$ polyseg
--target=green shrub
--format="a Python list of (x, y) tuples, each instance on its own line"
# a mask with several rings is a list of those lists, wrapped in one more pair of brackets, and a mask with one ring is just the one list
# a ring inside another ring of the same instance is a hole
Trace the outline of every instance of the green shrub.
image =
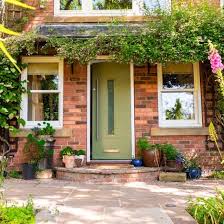
[(138, 148), (141, 150), (147, 150), (149, 147), (149, 143), (146, 137), (141, 137), (143, 138), (139, 138), (137, 144)]
[(160, 145), (160, 148), (164, 154), (166, 156), (167, 160), (175, 160), (177, 156), (179, 153), (177, 149), (171, 144), (162, 144), (164, 145)]
[(212, 178), (219, 179), (224, 179), (224, 171), (214, 171), (210, 177)]
[(62, 156), (66, 155), (70, 156), (74, 155), (75, 152), (72, 147), (68, 146), (64, 148), (60, 151), (60, 155)]
[(223, 224), (224, 222), (224, 191), (217, 191), (217, 193), (215, 197), (204, 198), (200, 197), (195, 199), (196, 200), (190, 200), (188, 206), (187, 211), (196, 219), (199, 224)]
[(76, 156), (85, 155), (87, 153), (85, 151), (81, 149), (82, 150), (75, 150), (75, 154)]
[(26, 205), (22, 206), (23, 207), (18, 207), (14, 205), (12, 206), (0, 205), (0, 223), (3, 224), (34, 224), (35, 222), (35, 211), (33, 206), (33, 202), (30, 200), (29, 200)]
[(21, 178), (21, 174), (17, 171), (15, 170), (13, 170), (9, 172), (8, 175), (9, 177), (18, 179)]

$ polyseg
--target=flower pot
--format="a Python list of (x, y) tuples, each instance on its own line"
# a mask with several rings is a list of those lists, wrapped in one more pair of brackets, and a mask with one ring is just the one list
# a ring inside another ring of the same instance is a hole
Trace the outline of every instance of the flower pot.
[(82, 165), (82, 159), (76, 158), (75, 161), (77, 167), (81, 167)]
[(149, 167), (159, 167), (161, 162), (161, 154), (159, 150), (143, 150), (143, 154), (142, 152), (144, 166)]
[(202, 173), (201, 168), (199, 168), (189, 167), (186, 171), (188, 179), (199, 179), (200, 178)]
[(34, 164), (30, 164), (26, 163), (22, 165), (22, 173), (23, 179), (28, 180), (34, 179), (35, 177), (35, 168)]
[(176, 160), (166, 160), (166, 166), (172, 168), (176, 168)]
[(65, 168), (68, 168), (69, 169), (74, 167), (75, 161), (75, 160), (74, 156), (70, 156), (64, 155), (63, 158), (63, 163), (65, 164)]
[[(80, 156), (75, 155), (75, 160), (78, 159), (82, 160), (81, 161), (81, 166), (83, 166), (85, 159), (85, 155), (78, 155)], [(77, 165), (77, 164), (76, 163), (76, 165)]]
[(132, 159), (132, 160), (131, 164), (135, 166), (133, 167), (140, 167), (144, 164), (143, 163), (142, 159)]

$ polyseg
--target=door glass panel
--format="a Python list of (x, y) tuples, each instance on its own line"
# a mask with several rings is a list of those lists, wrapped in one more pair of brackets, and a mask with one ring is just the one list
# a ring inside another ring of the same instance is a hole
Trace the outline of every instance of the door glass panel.
[(92, 0), (93, 5), (93, 9), (96, 10), (111, 10), (128, 9), (132, 9), (132, 0)]
[(81, 10), (82, 8), (82, 4), (81, 0), (60, 0), (60, 9), (63, 10)]
[(114, 133), (114, 80), (109, 80), (107, 81), (108, 93), (108, 133), (109, 135), (113, 135)]

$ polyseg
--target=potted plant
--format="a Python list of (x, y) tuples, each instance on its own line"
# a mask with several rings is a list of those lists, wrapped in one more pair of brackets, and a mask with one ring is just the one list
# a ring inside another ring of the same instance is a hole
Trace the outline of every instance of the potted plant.
[(37, 170), (38, 162), (45, 156), (45, 152), (44, 147), (45, 141), (43, 140), (38, 139), (37, 137), (31, 134), (30, 133), (27, 137), (27, 141), (24, 147), (23, 154), (23, 158), (24, 162), (22, 166), (22, 170), (23, 178), (27, 180), (29, 179), (33, 179), (35, 178), (35, 174)]
[(74, 155), (74, 151), (72, 147), (68, 146), (64, 148), (63, 148), (60, 153), (61, 157), (62, 155), (62, 160), (65, 165), (65, 167), (69, 169), (74, 167), (75, 161)]
[(83, 166), (85, 158), (86, 153), (85, 152), (85, 151), (81, 149), (79, 150), (75, 150), (75, 163), (77, 167), (79, 167)]
[(43, 127), (42, 124), (38, 123), (38, 127), (33, 128), (32, 130), (38, 138), (43, 139), (45, 142), (45, 146), (46, 156), (41, 162), (40, 160), (39, 167), (41, 169), (52, 169), (53, 163), (53, 157), (54, 149), (53, 151), (55, 139), (53, 136), (55, 134), (56, 130), (52, 127), (50, 123), (44, 122), (43, 123)]
[(144, 138), (140, 138), (137, 143), (138, 148), (142, 151), (142, 154), (144, 166), (149, 167), (158, 167), (160, 166), (161, 156), (160, 150), (157, 144), (150, 144), (147, 139), (148, 138), (142, 137)]
[(199, 179), (201, 177), (202, 171), (199, 164), (198, 165), (197, 157), (194, 157), (188, 160), (186, 160), (185, 164), (186, 172), (188, 179)]
[(176, 168), (177, 161), (176, 163), (177, 156), (179, 155), (179, 154), (178, 150), (171, 144), (164, 144), (159, 147), (161, 148), (163, 155), (163, 160), (165, 164), (165, 166), (172, 168)]

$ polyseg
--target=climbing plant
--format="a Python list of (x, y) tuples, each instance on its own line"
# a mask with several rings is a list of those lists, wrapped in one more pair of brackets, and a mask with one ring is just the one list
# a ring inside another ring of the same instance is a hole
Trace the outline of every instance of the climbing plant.
[(8, 49), (17, 56), (22, 53), (30, 55), (35, 54), (48, 54), (50, 49), (54, 49), (56, 55), (67, 59), (71, 62), (77, 60), (82, 63), (86, 63), (90, 60), (95, 59), (97, 55), (110, 55), (114, 61), (126, 63), (132, 61), (137, 64), (164, 62), (191, 62), (207, 60), (207, 41), (210, 40), (218, 47), (221, 53), (224, 53), (224, 42), (223, 38), (224, 28), (224, 16), (223, 11), (210, 5), (204, 4), (200, 4), (196, 6), (189, 5), (184, 7), (177, 6), (173, 8), (172, 12), (157, 11), (147, 17), (146, 21), (138, 26), (129, 25), (129, 23), (115, 22), (110, 25), (106, 33), (89, 32), (90, 38), (81, 38), (63, 37), (57, 34), (52, 28), (47, 31), (52, 35), (42, 36), (34, 32), (17, 37), (9, 38), (6, 42)]

